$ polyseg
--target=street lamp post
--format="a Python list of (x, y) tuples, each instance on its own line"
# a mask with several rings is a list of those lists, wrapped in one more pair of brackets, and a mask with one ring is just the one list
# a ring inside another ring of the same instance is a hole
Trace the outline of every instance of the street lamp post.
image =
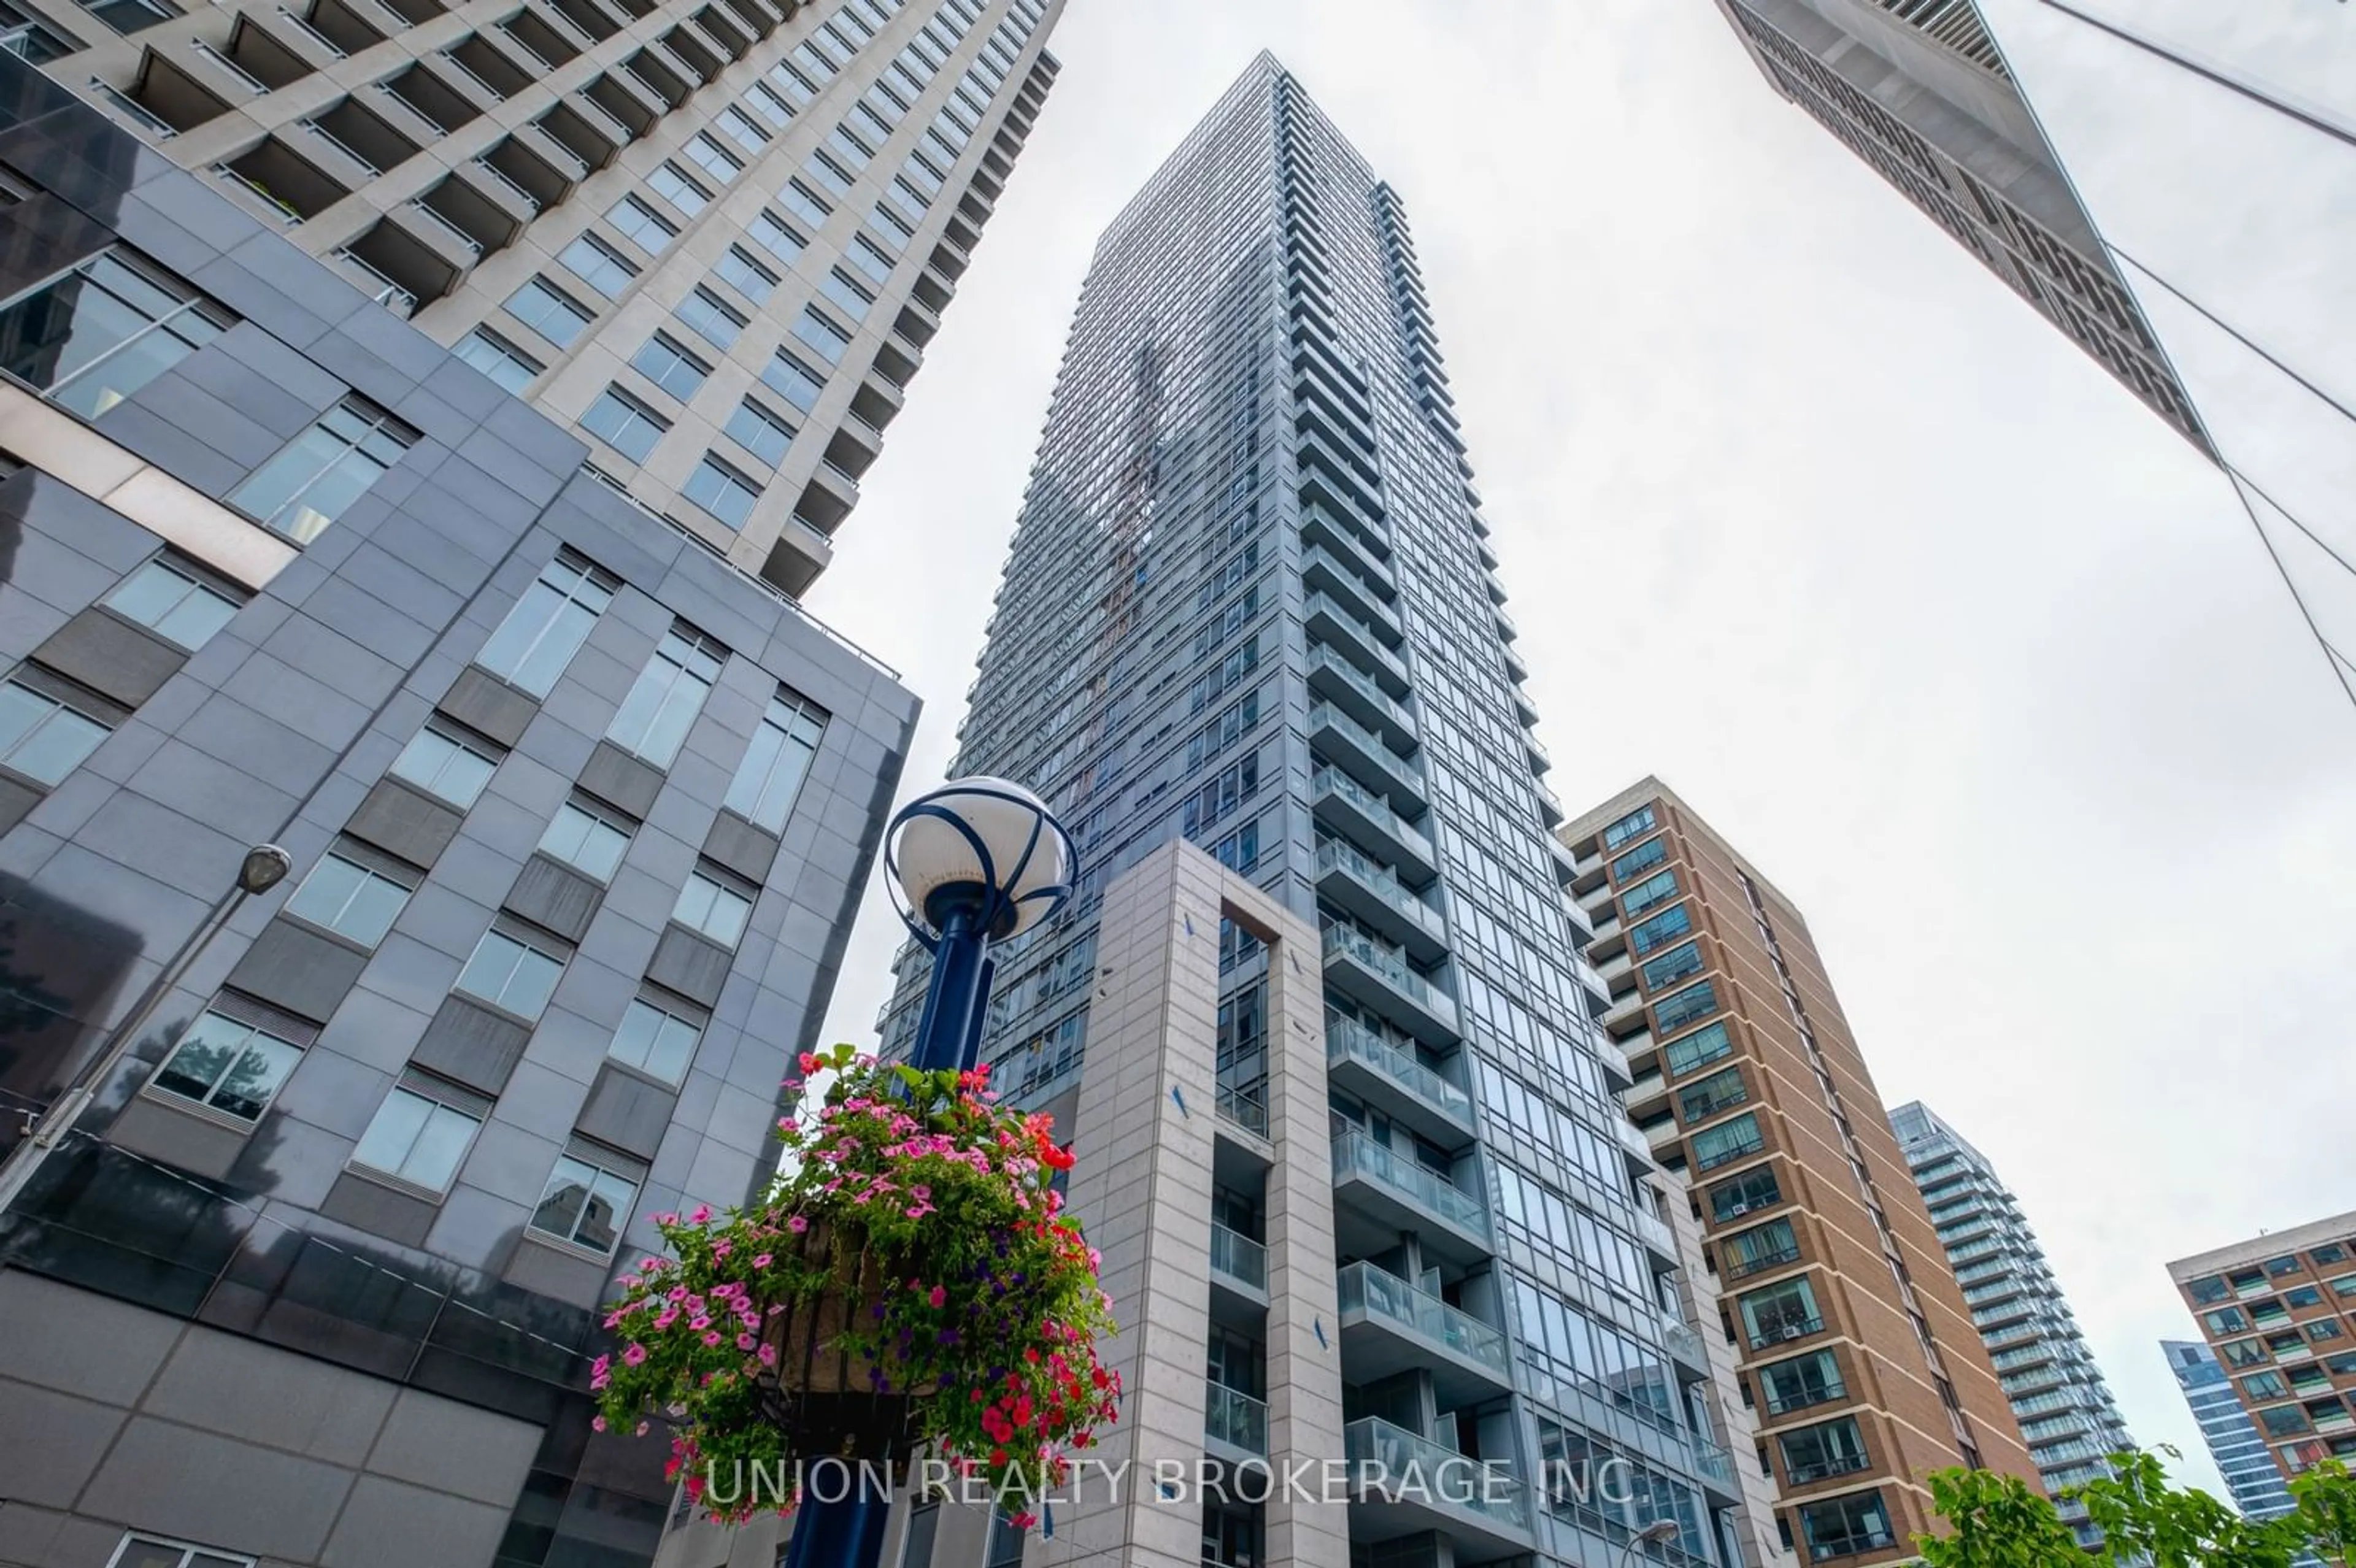
[[(888, 883), (903, 923), (933, 957), (925, 1004), (910, 1054), (910, 1065), (924, 1070), (970, 1070), (976, 1063), (994, 967), (988, 950), (1050, 915), (1071, 893), (1075, 855), (1068, 835), (1034, 794), (1002, 779), (970, 777), (953, 781), (909, 803), (892, 819), (884, 846)], [(780, 1568), (875, 1568), (881, 1557), (891, 1501), (859, 1485), (836, 1502), (807, 1498), (798, 1513), (792, 1541)]]
[(1633, 1568), (1639, 1548), (1643, 1546), (1664, 1544), (1679, 1535), (1680, 1527), (1674, 1519), (1662, 1519), (1650, 1522), (1633, 1532), (1622, 1548), (1619, 1556), (1619, 1568)]
[(65, 1137), (97, 1091), (136, 1042), (139, 1035), (191, 964), (246, 898), (275, 888), (293, 869), (289, 853), (273, 843), (252, 846), (243, 854), (235, 881), (158, 973), (94, 1059), (75, 1075), (49, 1109), (30, 1122), (27, 1134), (0, 1168), (0, 1213), (4, 1213), (30, 1183), (35, 1174)]

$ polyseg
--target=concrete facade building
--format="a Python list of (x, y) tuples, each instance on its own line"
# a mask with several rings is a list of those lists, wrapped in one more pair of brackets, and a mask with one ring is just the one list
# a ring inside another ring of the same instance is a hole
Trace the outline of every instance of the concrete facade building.
[(1063, 0), (843, 0), (829, 10), (789, 0), (310, 0), (285, 6), (248, 0), (184, 6), (174, 0), (11, 0), (0, 9), (0, 38), (256, 216), (591, 445), (593, 473), (734, 563), (798, 595), (818, 576), (950, 300), (1057, 68), (1043, 48)]
[(2160, 1345), (2236, 1508), (2247, 1517), (2263, 1520), (2286, 1513), (2292, 1507), (2286, 1482), (2254, 1417), (2239, 1399), (2222, 1365), (2206, 1342), (2164, 1340)]
[(2250, 1414), (2279, 1475), (2288, 1479), (2325, 1458), (2356, 1460), (2356, 1213), (2344, 1213), (2170, 1263), (2168, 1268), (2243, 1408)]
[[(1065, 1111), (1080, 1146), (1073, 1201), (1119, 1274), (1114, 1304), (1140, 1375), (1136, 1452), (1237, 1463), (1285, 1454), (1383, 1467), (1342, 1509), (1243, 1501), (1059, 1514), (1053, 1541), (992, 1529), (986, 1561), (1424, 1565), (1611, 1561), (1646, 1520), (1676, 1527), (1653, 1555), (1680, 1565), (1744, 1561), (1730, 1513), (1742, 1494), (1697, 1386), (1710, 1368), (1676, 1304), (1676, 1244), (1641, 1177), (1654, 1168), (1614, 1100), (1626, 1069), (1590, 1022), (1604, 1000), (1581, 965), (1539, 745), (1401, 203), (1273, 58), (1258, 58), (1103, 236), (1087, 280), (980, 665), (957, 766), (1033, 784), (1075, 833), (1081, 873), (1072, 903), (1003, 950), (983, 1056), (1016, 1102)], [(887, 1051), (912, 1036), (923, 969), (912, 961), (884, 1019)], [(969, 1539), (932, 1515), (909, 1564), (967, 1563)], [(1404, 1486), (1409, 1469), (1491, 1483), (1446, 1492)]]
[[(743, 1201), (767, 1176), (778, 1080), (818, 1028), (918, 708), (893, 675), (765, 585), (648, 517), (583, 471), (590, 449), (235, 204), (17, 59), (0, 58), (0, 932), (6, 1008), (0, 1040), (0, 1148), (29, 1179), (0, 1218), (0, 1563), (42, 1568), (276, 1564), (606, 1565), (648, 1560), (669, 1499), (658, 1445), (590, 1432), (585, 1356), (618, 1250), (653, 1245), (652, 1211)], [(93, 1070), (95, 1099), (36, 1164), (22, 1144), (27, 1120)], [(293, 872), (266, 893), (233, 899), (241, 859), (261, 843), (283, 845)]]
[(1889, 1562), (1911, 1555), (1914, 1535), (1933, 1530), (1922, 1474), (1956, 1464), (2036, 1477), (2036, 1471), (1801, 914), (1751, 866), (1658, 780), (1646, 779), (1560, 829), (1596, 938), (1590, 950), (1612, 997), (1602, 1023), (1633, 1063), (1627, 1107), (1663, 1164), (1691, 1178), (1696, 1209), (1713, 1258), (1723, 1336), (1738, 1348), (1745, 1396), (1760, 1411), (1761, 1458), (1778, 1482), (1780, 1533), (1809, 1562)]
[(2210, 453), (2209, 441), (2133, 291), (2127, 286), (2045, 138), (1975, 0), (1718, 0), (1721, 10), (1771, 85), (1826, 128), (2195, 445)]
[[(1972, 1316), (2048, 1492), (2059, 1499), (2062, 1489), (2109, 1473), (2106, 1457), (2135, 1446), (2108, 1388), (2026, 1218), (1988, 1159), (1919, 1101), (1893, 1110), (1890, 1120)], [(2079, 1502), (2056, 1502), (2083, 1545), (2096, 1549), (2104, 1539)]]

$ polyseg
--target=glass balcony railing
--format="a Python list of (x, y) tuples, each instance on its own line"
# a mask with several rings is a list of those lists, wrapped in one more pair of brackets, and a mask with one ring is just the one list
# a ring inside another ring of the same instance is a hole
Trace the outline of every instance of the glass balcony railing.
[(1224, 1275), (1255, 1290), (1265, 1291), (1267, 1283), (1267, 1258), (1265, 1246), (1216, 1221), (1213, 1222), (1210, 1243), (1210, 1265), (1213, 1272)]
[(1393, 808), (1387, 798), (1361, 785), (1355, 778), (1336, 768), (1327, 766), (1313, 770), (1312, 781), (1313, 793), (1332, 793), (1381, 824), (1393, 838), (1411, 847), (1427, 865), (1433, 861), (1430, 841), (1420, 830), (1408, 824)]
[(1438, 912), (1406, 888), (1390, 868), (1370, 858), (1345, 842), (1328, 838), (1318, 847), (1316, 867), (1319, 876), (1336, 870), (1345, 871), (1390, 907), (1437, 938), (1441, 926)]
[(1355, 638), (1368, 656), (1403, 682), (1407, 679), (1405, 666), (1381, 637), (1376, 629), (1329, 595), (1312, 591), (1306, 598), (1304, 613), (1312, 619), (1321, 614), (1330, 617)]
[(1672, 1354), (1690, 1365), (1707, 1366), (1707, 1354), (1703, 1340), (1697, 1332), (1685, 1323), (1665, 1320), (1662, 1325), (1665, 1342)]
[(1410, 738), (1418, 732), (1413, 715), (1381, 688), (1378, 683), (1337, 649), (1320, 644), (1312, 649), (1308, 666), (1310, 671), (1326, 670), (1337, 677), (1374, 712), (1403, 735)]
[(1366, 1417), (1344, 1425), (1344, 1444), (1353, 1476), (1364, 1484), (1371, 1480), (1376, 1489), (1398, 1492), (1458, 1508), (1518, 1532), (1527, 1531), (1528, 1520), (1525, 1490), (1501, 1466), (1488, 1465), (1377, 1417)]
[(1400, 950), (1349, 925), (1340, 923), (1325, 929), (1323, 949), (1327, 963), (1345, 955), (1376, 974), (1426, 1011), (1447, 1021), (1452, 1029), (1457, 1015), (1453, 999), (1412, 970)]
[(1206, 1383), (1205, 1437), (1250, 1454), (1264, 1456), (1268, 1453), (1268, 1410), (1264, 1401), (1216, 1383)]
[(1633, 1211), (1634, 1226), (1639, 1235), (1657, 1252), (1665, 1256), (1676, 1257), (1676, 1250), (1674, 1233), (1667, 1222), (1640, 1208)]
[(1335, 1138), (1332, 1146), (1335, 1180), (1355, 1176), (1366, 1179), (1463, 1231), (1484, 1237), (1490, 1234), (1490, 1220), (1483, 1200), (1455, 1186), (1444, 1177), (1376, 1143), (1363, 1133), (1352, 1130)]
[(1502, 1332), (1368, 1263), (1359, 1261), (1342, 1269), (1338, 1276), (1340, 1311), (1345, 1316), (1355, 1310), (1448, 1349), (1493, 1371), (1501, 1381), (1509, 1376), (1507, 1348)]
[(1268, 1135), (1269, 1124), (1269, 1111), (1264, 1100), (1221, 1083), (1216, 1089), (1215, 1108), (1219, 1116), (1263, 1137)]
[(1308, 716), (1311, 730), (1330, 726), (1373, 756), (1408, 786), (1420, 792), (1423, 775), (1419, 764), (1343, 711), (1325, 702), (1313, 704)]
[(1734, 1466), (1726, 1449), (1697, 1437), (1692, 1445), (1696, 1467), (1698, 1472), (1730, 1490), (1735, 1487)]
[(1410, 1054), (1352, 1019), (1329, 1016), (1326, 1021), (1329, 1066), (1346, 1059), (1365, 1066), (1461, 1121), (1471, 1121), (1471, 1103), (1469, 1093), (1438, 1072), (1419, 1061)]

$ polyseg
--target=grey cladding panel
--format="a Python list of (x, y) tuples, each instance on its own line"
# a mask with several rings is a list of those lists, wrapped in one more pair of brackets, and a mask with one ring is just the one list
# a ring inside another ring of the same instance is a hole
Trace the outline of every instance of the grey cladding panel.
[(506, 909), (578, 944), (584, 937), (605, 891), (598, 883), (543, 856), (535, 855), (526, 861), (506, 901)]
[(602, 1068), (575, 1126), (580, 1134), (652, 1161), (667, 1128), (677, 1096), (669, 1087), (607, 1061)]
[(95, 606), (83, 610), (40, 645), (33, 656), (38, 662), (133, 709), (146, 701), (187, 661), (186, 650), (108, 611)]
[(378, 782), (355, 812), (345, 830), (412, 864), (430, 869), (458, 831), (463, 815), (447, 805), (390, 777)]
[(0, 833), (4, 833), (16, 826), (44, 797), (44, 792), (27, 784), (5, 775), (0, 775)]
[(225, 982), (229, 987), (271, 1003), (303, 1019), (323, 1023), (333, 1014), (368, 962), (367, 954), (282, 918), (267, 926), (232, 970)]
[(461, 672), (440, 704), (441, 711), (483, 735), (510, 749), (515, 748), (538, 709), (538, 703), (519, 690), (471, 665)]
[(321, 1204), (322, 1214), (411, 1247), (423, 1247), (438, 1211), (437, 1206), (348, 1171), (339, 1177)]
[(778, 838), (729, 810), (717, 815), (702, 848), (703, 856), (744, 877), (757, 887), (765, 884), (777, 852)]
[(734, 960), (732, 953), (674, 924), (666, 928), (647, 971), (648, 979), (709, 1008), (715, 1007)]
[(145, 1096), (133, 1098), (106, 1134), (110, 1142), (168, 1165), (215, 1179), (224, 1179), (246, 1146), (246, 1134)]
[(609, 741), (600, 741), (578, 780), (581, 788), (642, 821), (647, 817), (663, 784), (665, 774)]
[(427, 1029), (412, 1058), (414, 1064), (492, 1096), (500, 1093), (530, 1039), (530, 1029), (455, 996), (446, 998)]

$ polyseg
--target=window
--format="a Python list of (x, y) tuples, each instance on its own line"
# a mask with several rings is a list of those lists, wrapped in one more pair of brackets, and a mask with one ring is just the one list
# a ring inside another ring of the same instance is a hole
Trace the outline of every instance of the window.
[(937, 170), (918, 153), (912, 152), (904, 163), (903, 171), (911, 182), (924, 192), (927, 197), (937, 196), (943, 187), (944, 176)]
[(2320, 1318), (2305, 1325), (2306, 1337), (2310, 1343), (2323, 1343), (2341, 1337), (2343, 1332), (2341, 1326), (2336, 1318)]
[(621, 820), (594, 805), (577, 799), (566, 802), (552, 820), (538, 846), (539, 851), (584, 873), (602, 884), (611, 880), (631, 839), (633, 830)]
[(2298, 1285), (2286, 1290), (2283, 1297), (2285, 1305), (2293, 1309), (2319, 1307), (2323, 1301), (2321, 1288), (2312, 1285)]
[(2229, 1333), (2244, 1331), (2251, 1327), (2248, 1317), (2239, 1307), (2229, 1307), (2203, 1314), (2203, 1323), (2211, 1333)]
[(236, 319), (187, 285), (118, 248), (102, 252), (0, 310), (0, 369), (36, 389), (48, 400), (88, 419), (97, 418), (219, 336)]
[(456, 982), (455, 990), (525, 1019), (537, 1019), (544, 1009), (564, 966), (565, 959), (558, 955), (554, 940), (530, 933), (530, 928), (502, 917), (481, 939)]
[[(712, 194), (688, 176), (688, 173), (670, 160), (661, 160), (646, 178), (646, 188), (672, 205), (688, 217), (694, 217), (712, 204)], [(668, 224), (663, 224), (674, 233), (680, 232)], [(658, 244), (649, 250), (663, 250)]]
[(780, 129), (787, 126), (794, 116), (793, 103), (766, 82), (755, 82), (748, 92), (746, 101), (752, 104), (755, 111)]
[(2265, 1432), (2271, 1439), (2299, 1435), (2312, 1430), (2312, 1424), (2305, 1409), (2298, 1404), (2291, 1403), (2259, 1409), (2254, 1413)]
[(583, 234), (561, 251), (559, 261), (589, 286), (609, 298), (617, 297), (636, 275), (638, 269), (603, 240), (593, 234)]
[(853, 169), (862, 166), (873, 157), (873, 150), (852, 132), (847, 124), (840, 124), (828, 134), (826, 144), (838, 158)]
[(873, 303), (873, 296), (838, 268), (830, 272), (821, 284), (822, 293), (854, 320), (862, 320)]
[(2301, 1265), (2296, 1255), (2283, 1255), (2267, 1260), (2265, 1265), (2266, 1274), (2271, 1277), (2283, 1277), (2301, 1272)]
[(1721, 1020), (1674, 1040), (1664, 1048), (1665, 1064), (1670, 1076), (1680, 1076), (1709, 1062), (1717, 1061), (1731, 1053), (1732, 1047), (1727, 1025)]
[(643, 462), (669, 426), (669, 421), (616, 386), (608, 386), (580, 421), (580, 427), (599, 437), (608, 445), (634, 462)]
[(489, 1108), (488, 1101), (412, 1069), (385, 1099), (351, 1157), (351, 1164), (436, 1194), (447, 1190)]
[[(667, 333), (656, 332), (632, 358), (632, 366), (660, 389), (684, 401), (691, 399), (710, 374), (711, 368)], [(646, 433), (644, 450), (632, 453), (641, 461), (659, 432), (659, 429)], [(603, 430), (597, 431), (619, 450), (629, 452), (630, 448)]]
[(1865, 1469), (1868, 1462), (1862, 1435), (1854, 1417), (1844, 1417), (1778, 1435), (1789, 1484), (1795, 1487)]
[(755, 825), (780, 834), (823, 734), (828, 716), (823, 710), (787, 689), (780, 688), (771, 700), (762, 724), (755, 732), (726, 795), (724, 805)]
[(300, 544), (311, 541), (363, 495), (417, 440), (416, 434), (374, 405), (358, 397), (347, 397), (236, 488), (228, 498), (230, 504)]
[(1791, 1220), (1780, 1218), (1726, 1238), (1720, 1244), (1720, 1255), (1728, 1276), (1738, 1278), (1798, 1260), (1801, 1252)]
[(1705, 1121), (1730, 1108), (1746, 1102), (1751, 1096), (1740, 1066), (1728, 1066), (1678, 1090), (1678, 1105), (1682, 1119), (1688, 1126)]
[(2356, 1297), (2356, 1275), (2347, 1275), (2328, 1282), (2336, 1296), (2342, 1298)]
[(822, 152), (813, 152), (804, 165), (804, 170), (817, 185), (838, 197), (848, 194), (856, 177), (833, 158)]
[(1008, 1512), (1000, 1509), (993, 1511), (991, 1531), (986, 1544), (983, 1568), (1019, 1568), (1023, 1561), (1027, 1531), (1015, 1523)]
[(97, 716), (106, 710), (97, 700), (74, 694), (75, 688), (36, 671), (24, 670), (0, 686), (0, 765), (48, 787), (59, 784), (81, 763), (112, 731), (113, 721)]
[(2346, 1246), (2339, 1243), (2332, 1243), (2312, 1249), (2308, 1255), (2312, 1264), (2319, 1268), (2340, 1264), (2345, 1262), (2350, 1254)]
[(863, 235), (855, 237), (847, 257), (876, 283), (881, 284), (887, 281), (896, 264), (894, 257)]
[(1667, 857), (1667, 842), (1665, 837), (1648, 840), (1613, 861), (1610, 873), (1615, 882), (1623, 883), (1631, 877), (1665, 861)]
[(642, 995), (630, 1003), (608, 1048), (610, 1058), (669, 1083), (677, 1083), (684, 1072), (700, 1040), (702, 1025), (688, 1015), (684, 1005), (655, 1000)]
[(575, 1148), (558, 1159), (529, 1229), (603, 1255), (612, 1253), (636, 1201), (638, 1183), (635, 1174), (626, 1173), (619, 1159), (605, 1156), (602, 1164), (583, 1157), (591, 1151), (576, 1141)]
[[(1651, 952), (1664, 943), (1687, 934), (1693, 930), (1690, 904), (1680, 904), (1630, 928), (1629, 938), (1634, 953), (1639, 956)], [(1698, 968), (1698, 958), (1697, 954), (1694, 965)], [(1672, 979), (1683, 976), (1676, 974)]]
[(1800, 1357), (1759, 1367), (1756, 1373), (1766, 1414), (1775, 1417), (1801, 1408), (1846, 1397), (1847, 1392), (1834, 1351), (1825, 1349)]
[(518, 289), (507, 301), (504, 307), (508, 314), (559, 347), (568, 347), (594, 317), (593, 312), (542, 278), (535, 277)]
[(126, 1534), (109, 1563), (109, 1568), (253, 1568), (253, 1558), (217, 1552), (207, 1548), (142, 1534)]
[(2254, 1339), (2222, 1343), (2217, 1348), (2220, 1358), (2227, 1365), (2239, 1368), (2263, 1365), (2271, 1359), (2270, 1353), (2261, 1342)]
[(727, 652), (717, 644), (682, 625), (667, 634), (618, 709), (607, 733), (608, 738), (659, 767), (669, 768), (719, 673)]
[(768, 80), (784, 92), (787, 98), (798, 104), (807, 104), (819, 91), (813, 80), (821, 80), (832, 72), (828, 69), (815, 69), (809, 73), (793, 68), (797, 65), (808, 68), (818, 59), (812, 52), (812, 60), (803, 60), (801, 48), (798, 48), (793, 57), (793, 66), (782, 63), (768, 72)]
[(701, 867), (691, 873), (677, 900), (671, 920), (733, 950), (741, 940), (754, 903), (754, 896), (741, 889), (734, 880)]
[(1700, 971), (1703, 965), (1697, 943), (1689, 942), (1659, 957), (1646, 962), (1641, 968), (1642, 976), (1647, 990), (1657, 990)]
[(1657, 824), (1652, 805), (1648, 805), (1631, 813), (1607, 827), (1603, 836), (1603, 847), (1607, 849), (1615, 848), (1640, 834), (1649, 831)]
[(1654, 1004), (1654, 1014), (1657, 1029), (1665, 1035), (1718, 1011), (1719, 1008), (1712, 983), (1706, 981), (1673, 995)]
[(38, 68), (87, 47), (79, 39), (27, 17), (14, 6), (0, 5), (0, 48)]
[(940, 1504), (937, 1501), (910, 1509), (901, 1559), (901, 1568), (929, 1568), (933, 1561), (940, 1509)]
[(1758, 1128), (1755, 1113), (1749, 1113), (1689, 1135), (1696, 1170), (1708, 1170), (1762, 1150), (1765, 1146), (1763, 1136)]
[(756, 155), (764, 149), (770, 135), (742, 109), (731, 107), (723, 110), (717, 119), (720, 128), (748, 152)]
[(746, 319), (706, 288), (699, 286), (676, 308), (675, 315), (678, 320), (723, 352), (732, 347), (747, 324)]
[(732, 246), (715, 268), (715, 275), (734, 288), (756, 305), (766, 303), (779, 283), (778, 277), (756, 261), (740, 246)]
[(145, 563), (102, 601), (107, 609), (152, 630), (179, 646), (193, 651), (201, 647), (233, 617), (242, 602), (168, 557), (159, 556)]
[(2188, 1282), (2186, 1288), (2193, 1303), (2197, 1305), (2211, 1305), (2226, 1300), (2231, 1293), (2222, 1276), (2211, 1275), (2199, 1278)]
[(806, 306), (795, 325), (794, 336), (819, 354), (830, 365), (838, 363), (851, 340), (851, 333), (813, 306)]
[(713, 453), (707, 452), (682, 488), (682, 496), (733, 529), (743, 528), (762, 494), (762, 486)]
[(886, 194), (892, 200), (898, 203), (913, 217), (918, 216), (929, 209), (929, 199), (905, 178), (895, 176)]
[(1662, 901), (1677, 896), (1678, 883), (1675, 871), (1665, 870), (1647, 879), (1640, 884), (1625, 889), (1621, 895), (1623, 910), (1626, 915), (1633, 918)]
[(1751, 1349), (1760, 1349), (1821, 1330), (1825, 1327), (1814, 1299), (1812, 1284), (1804, 1276), (1777, 1283), (1738, 1297), (1739, 1309)]
[(322, 858), (285, 905), (285, 912), (320, 928), (330, 931), (371, 950), (379, 944), (408, 901), (415, 885), (414, 874), (399, 871), (394, 866), (359, 846), (344, 843)]
[(183, 14), (162, 0), (79, 0), (85, 10), (120, 33), (130, 34), (175, 19)]
[(1878, 1491), (1869, 1491), (1805, 1505), (1796, 1509), (1811, 1560), (1819, 1562), (1884, 1549), (1898, 1543)]
[(256, 1121), (301, 1057), (303, 1047), (284, 1035), (225, 1011), (219, 1003), (200, 1014), (184, 1033), (154, 1080), (155, 1088), (242, 1120)]
[(798, 179), (790, 180), (781, 197), (788, 211), (802, 219), (814, 228), (823, 227), (832, 209), (830, 205)]
[(454, 346), (454, 355), (508, 391), (519, 394), (545, 368), (502, 338), (479, 326)]
[(438, 717), (428, 720), (396, 759), (389, 772), (463, 811), (471, 808), (498, 765), (499, 758), (492, 754), (489, 742), (477, 740), (455, 725)]
[(787, 263), (794, 261), (806, 249), (806, 242), (801, 236), (770, 213), (764, 211), (755, 218), (747, 229), (748, 238)]
[(887, 245), (896, 251), (905, 249), (905, 242), (914, 239), (916, 231), (908, 219), (887, 203), (879, 200), (873, 208), (872, 213), (884, 235)]
[[(628, 196), (615, 204), (605, 215), (607, 221), (625, 237), (649, 252), (659, 254), (679, 233), (678, 228), (637, 196)], [(609, 294), (618, 289), (605, 289)]]
[(534, 696), (546, 695), (620, 587), (619, 580), (568, 552), (558, 556), (526, 592), (486, 645), (476, 663)]
[(810, 411), (823, 389), (825, 377), (791, 354), (780, 349), (761, 371), (761, 379), (803, 412)]
[(731, 183), (744, 169), (744, 163), (707, 132), (698, 132), (689, 142), (683, 150), (690, 160), (722, 184)]
[(753, 455), (772, 467), (781, 461), (794, 434), (793, 427), (749, 397), (741, 402), (724, 427), (724, 433)]
[(2252, 1401), (2276, 1400), (2287, 1398), (2290, 1391), (2278, 1372), (2265, 1371), (2252, 1375), (2241, 1381), (2244, 1399)]

